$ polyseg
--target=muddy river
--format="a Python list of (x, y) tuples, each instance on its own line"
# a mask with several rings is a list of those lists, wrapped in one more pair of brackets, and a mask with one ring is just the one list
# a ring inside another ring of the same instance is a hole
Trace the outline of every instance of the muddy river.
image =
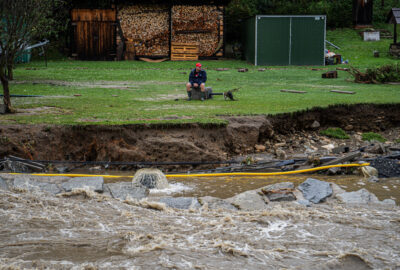
[[(201, 208), (197, 210), (149, 209), (132, 202), (124, 202), (93, 193), (82, 196), (64, 197), (47, 195), (43, 193), (9, 192), (0, 190), (0, 269), (230, 269), (400, 269), (400, 215), (399, 206), (388, 205), (362, 206), (350, 206), (331, 202), (307, 207), (291, 202), (270, 204), (266, 210), (249, 212), (242, 211), (216, 210)], [(211, 196), (227, 198), (244, 191), (254, 189), (284, 180), (300, 184), (309, 176), (298, 175), (279, 177), (247, 177), (180, 179), (169, 178), (170, 186), (167, 190), (152, 191), (149, 196)], [(400, 201), (400, 178), (384, 179), (378, 183), (370, 183), (358, 176), (330, 176), (315, 175), (311, 177), (336, 183), (347, 191), (365, 188), (377, 195), (380, 200), (388, 198), (394, 199), (398, 205)]]

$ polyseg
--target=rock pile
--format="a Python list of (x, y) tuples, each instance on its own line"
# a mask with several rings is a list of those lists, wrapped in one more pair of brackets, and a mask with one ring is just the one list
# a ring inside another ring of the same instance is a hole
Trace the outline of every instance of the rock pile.
[(117, 199), (130, 201), (135, 200), (139, 201), (145, 198), (150, 203), (154, 202), (164, 206), (157, 210), (168, 208), (183, 209), (204, 209), (232, 211), (242, 210), (243, 211), (256, 211), (269, 209), (278, 203), (294, 203), (308, 207), (325, 202), (364, 205), (396, 205), (395, 201), (390, 199), (379, 201), (377, 197), (365, 189), (352, 192), (346, 192), (335, 184), (309, 178), (296, 188), (292, 182), (284, 182), (270, 185), (254, 190), (250, 190), (236, 195), (227, 199), (222, 199), (208, 196), (199, 198), (193, 197), (148, 197), (149, 193), (149, 188), (136, 182), (132, 183), (126, 182), (104, 184), (103, 177), (83, 177), (79, 178), (57, 177), (41, 177), (0, 174), (0, 191), (29, 192), (40, 192), (60, 196), (71, 196), (69, 194), (86, 190), (91, 194), (99, 193)]

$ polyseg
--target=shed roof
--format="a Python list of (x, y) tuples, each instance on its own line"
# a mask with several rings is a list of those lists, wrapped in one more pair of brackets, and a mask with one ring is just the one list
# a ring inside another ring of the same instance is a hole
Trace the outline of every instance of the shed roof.
[(392, 8), (392, 9), (388, 15), (387, 22), (390, 23), (400, 24), (400, 8)]

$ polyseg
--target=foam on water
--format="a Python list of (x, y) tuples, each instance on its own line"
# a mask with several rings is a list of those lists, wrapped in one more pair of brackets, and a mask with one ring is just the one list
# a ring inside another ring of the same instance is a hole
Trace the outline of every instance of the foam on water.
[(186, 192), (193, 190), (193, 188), (188, 186), (181, 183), (169, 183), (168, 187), (163, 189), (150, 189), (150, 194), (153, 195), (168, 195)]

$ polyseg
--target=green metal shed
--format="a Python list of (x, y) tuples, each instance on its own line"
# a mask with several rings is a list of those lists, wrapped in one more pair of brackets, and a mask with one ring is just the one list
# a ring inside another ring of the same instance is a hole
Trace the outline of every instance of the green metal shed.
[(256, 65), (325, 65), (324, 57), (326, 30), (326, 15), (306, 15), (302, 16), (280, 15), (259, 15), (250, 18), (245, 22), (244, 41), (244, 52), (246, 60)]

